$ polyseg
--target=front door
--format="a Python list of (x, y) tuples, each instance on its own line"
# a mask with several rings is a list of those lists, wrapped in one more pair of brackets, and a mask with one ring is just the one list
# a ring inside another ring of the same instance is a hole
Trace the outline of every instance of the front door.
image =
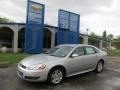
[(84, 70), (85, 66), (84, 68), (85, 61), (84, 63), (85, 54), (84, 56), (85, 53), (83, 47), (79, 47), (75, 49), (70, 56), (68, 60), (68, 65), (67, 63), (68, 70), (68, 74), (75, 74), (80, 72)]

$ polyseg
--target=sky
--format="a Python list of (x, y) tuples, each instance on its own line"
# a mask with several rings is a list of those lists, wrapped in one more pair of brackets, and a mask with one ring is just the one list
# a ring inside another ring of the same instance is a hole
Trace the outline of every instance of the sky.
[[(89, 28), (89, 29), (88, 33), (93, 32), (94, 32), (98, 35), (102, 35), (103, 31), (106, 30), (107, 32), (107, 34), (112, 34), (115, 36), (116, 36), (120, 35), (120, 0), (32, 0), (46, 5), (45, 14), (45, 24), (49, 24), (55, 26), (59, 25), (58, 24), (58, 11), (59, 9), (63, 9), (69, 11), (79, 14), (80, 14), (80, 32), (83, 33), (87, 33), (86, 29)], [(26, 20), (27, 4), (27, 0), (0, 0), (0, 17), (5, 17), (10, 18), (10, 19), (15, 21), (16, 22), (25, 22)]]

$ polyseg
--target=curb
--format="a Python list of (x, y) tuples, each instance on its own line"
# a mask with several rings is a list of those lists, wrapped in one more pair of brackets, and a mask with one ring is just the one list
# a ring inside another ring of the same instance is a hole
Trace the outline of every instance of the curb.
[(4, 63), (0, 63), (0, 68), (6, 68), (12, 65), (11, 63), (7, 62), (2, 62)]

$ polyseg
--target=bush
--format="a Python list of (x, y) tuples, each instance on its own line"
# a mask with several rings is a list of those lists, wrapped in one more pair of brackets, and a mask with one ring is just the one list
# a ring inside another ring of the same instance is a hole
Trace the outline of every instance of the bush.
[(108, 50), (108, 55), (111, 56), (120, 56), (120, 50)]

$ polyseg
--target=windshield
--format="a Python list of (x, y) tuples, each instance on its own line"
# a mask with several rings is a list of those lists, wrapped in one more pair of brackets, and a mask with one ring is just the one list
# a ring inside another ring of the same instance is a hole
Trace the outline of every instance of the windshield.
[(68, 53), (74, 48), (71, 46), (59, 46), (61, 47), (56, 47), (52, 49), (51, 49), (47, 52), (46, 53), (52, 56), (60, 57), (64, 57), (68, 55)]

